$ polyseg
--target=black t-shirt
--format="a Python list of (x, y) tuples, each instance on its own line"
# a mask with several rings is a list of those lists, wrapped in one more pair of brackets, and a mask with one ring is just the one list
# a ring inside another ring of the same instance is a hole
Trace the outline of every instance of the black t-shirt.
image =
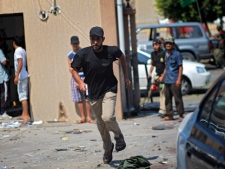
[(159, 77), (162, 73), (163, 74), (165, 67), (165, 52), (166, 54), (165, 50), (161, 49), (159, 52), (158, 56), (156, 51), (155, 53), (155, 51), (151, 53), (152, 61), (152, 63), (151, 64), (156, 67), (156, 72)]
[(101, 52), (95, 52), (91, 46), (89, 47), (84, 48), (77, 52), (71, 65), (73, 67), (71, 68), (75, 68), (79, 71), (81, 67), (82, 68), (84, 72), (85, 78), (84, 82), (88, 85), (88, 95), (87, 97), (93, 100), (96, 100), (104, 97), (105, 93), (110, 91), (116, 93), (117, 91), (117, 80), (113, 72), (113, 62), (122, 56), (122, 52), (121, 51), (118, 47), (114, 46), (108, 46), (104, 45)]

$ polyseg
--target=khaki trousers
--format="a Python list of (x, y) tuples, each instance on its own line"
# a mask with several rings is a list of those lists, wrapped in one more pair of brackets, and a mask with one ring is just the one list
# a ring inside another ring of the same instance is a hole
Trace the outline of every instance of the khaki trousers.
[(165, 106), (166, 108), (165, 103), (165, 99), (164, 88), (164, 84), (162, 84), (162, 88), (159, 88), (160, 102), (160, 108), (159, 113), (165, 115), (166, 113)]
[(122, 134), (118, 124), (116, 120), (115, 114), (116, 94), (117, 93), (107, 92), (103, 98), (98, 100), (92, 100), (88, 99), (89, 103), (90, 103), (91, 109), (94, 113), (96, 118), (97, 126), (102, 138), (103, 142), (103, 149), (107, 151), (111, 150), (112, 146), (112, 143), (109, 131), (111, 131), (114, 133), (114, 137), (119, 137), (120, 134)]

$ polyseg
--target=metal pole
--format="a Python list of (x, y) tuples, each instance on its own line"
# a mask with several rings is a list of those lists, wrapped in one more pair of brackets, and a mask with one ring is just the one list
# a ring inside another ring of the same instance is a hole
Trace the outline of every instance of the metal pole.
[(202, 20), (200, 10), (198, 2), (198, 0), (196, 0), (197, 7), (200, 19), (200, 23), (202, 23)]
[(119, 41), (119, 46), (122, 52), (125, 54), (125, 49), (124, 34), (124, 30), (123, 15), (123, 4), (122, 0), (117, 0), (117, 11), (118, 25)]

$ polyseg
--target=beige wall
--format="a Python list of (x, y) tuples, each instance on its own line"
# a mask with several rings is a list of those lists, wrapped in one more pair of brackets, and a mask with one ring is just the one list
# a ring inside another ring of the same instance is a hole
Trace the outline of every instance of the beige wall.
[[(81, 46), (84, 47), (89, 45), (89, 39), (88, 35), (91, 27), (98, 25), (104, 28), (106, 37), (105, 44), (112, 45), (117, 45), (115, 9), (114, 0), (87, 0), (56, 0), (57, 4), (61, 9), (61, 14), (57, 16), (50, 14), (48, 20), (44, 22), (40, 20), (38, 15), (41, 9), (48, 11), (51, 6), (51, 0), (0, 0), (0, 14), (23, 13), (24, 21), (25, 37), (29, 72), (30, 76), (30, 94), (31, 110), (35, 120), (43, 120), (45, 121), (57, 119), (58, 105), (59, 101), (62, 101), (65, 106), (70, 119), (71, 120), (75, 120), (76, 116), (74, 105), (71, 101), (70, 82), (71, 76), (68, 70), (67, 61), (67, 55), (71, 49), (70, 42), (70, 38), (73, 34), (79, 36), (81, 42)], [(121, 100), (119, 95), (116, 108), (120, 114), (121, 112)], [(115, 72), (118, 78), (118, 64), (115, 64)]]
[[(153, 24), (157, 24), (159, 19), (162, 19), (163, 17), (158, 15), (158, 14), (155, 7), (155, 0), (131, 0), (130, 3), (132, 7), (136, 9), (136, 26), (139, 26)], [(125, 0), (124, 1), (125, 3)]]

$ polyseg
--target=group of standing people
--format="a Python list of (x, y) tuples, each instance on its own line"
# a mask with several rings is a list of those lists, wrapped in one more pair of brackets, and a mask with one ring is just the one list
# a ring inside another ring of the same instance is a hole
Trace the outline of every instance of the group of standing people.
[(182, 121), (183, 119), (184, 109), (181, 90), (182, 74), (183, 69), (182, 64), (183, 59), (181, 54), (176, 48), (173, 37), (169, 37), (165, 39), (165, 41), (161, 38), (162, 39), (157, 39), (153, 40), (153, 47), (154, 51), (151, 54), (151, 65), (148, 77), (152, 77), (152, 73), (155, 67), (156, 71), (156, 75), (154, 77), (154, 83), (157, 83), (160, 95), (160, 108), (158, 114), (162, 119), (163, 120), (174, 120), (173, 113), (174, 115), (173, 106), (173, 96), (175, 101), (177, 112), (179, 114), (179, 118), (178, 121)]
[(12, 100), (10, 100), (10, 89), (9, 79), (12, 78), (15, 85), (17, 85), (17, 89), (19, 100), (22, 104), (22, 113), (21, 117), (18, 118), (24, 121), (22, 122), (26, 122), (30, 121), (30, 116), (28, 110), (28, 81), (29, 75), (27, 69), (27, 63), (26, 52), (24, 48), (22, 48), (23, 42), (23, 37), (17, 36), (16, 36), (13, 41), (13, 46), (15, 50), (14, 53), (14, 64), (15, 74), (10, 77), (7, 68), (6, 68), (10, 61), (6, 59), (6, 57), (1, 49), (1, 47), (3, 44), (3, 40), (0, 36), (0, 77), (1, 97), (1, 110), (0, 115), (3, 115), (10, 106), (10, 101), (12, 102)]

